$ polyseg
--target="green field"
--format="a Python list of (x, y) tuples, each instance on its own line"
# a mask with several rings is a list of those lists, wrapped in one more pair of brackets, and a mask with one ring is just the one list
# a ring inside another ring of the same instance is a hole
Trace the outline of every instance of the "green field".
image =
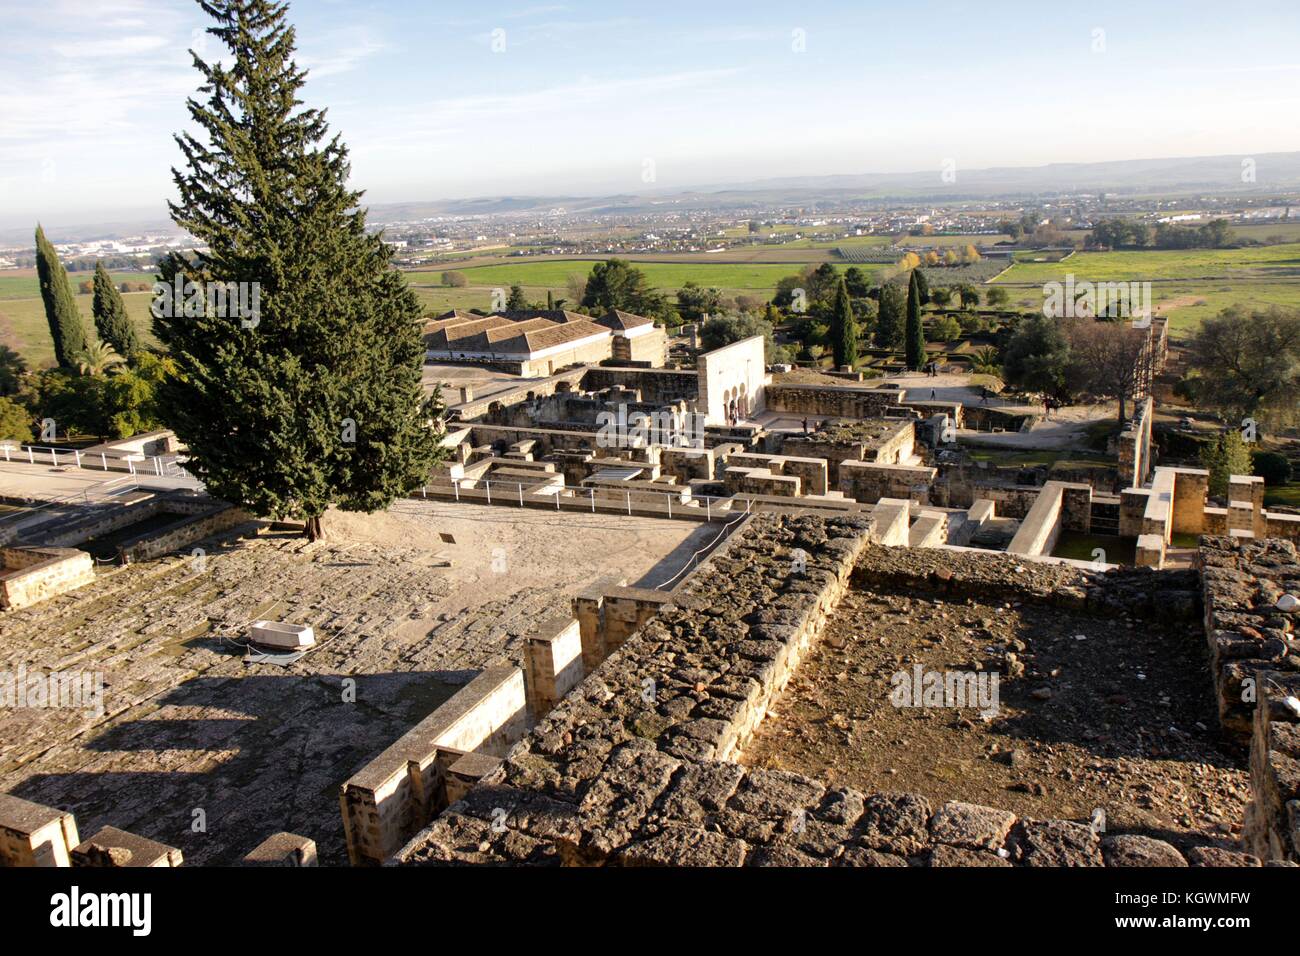
[[(54, 364), (54, 354), (42, 300), (38, 297), (33, 298), (0, 300), (0, 344), (6, 345), (22, 354), (32, 369)], [(150, 307), (153, 297), (147, 293), (127, 293), (122, 296), (128, 312), (145, 344), (152, 345), (155, 341), (150, 331), (151, 320)], [(90, 340), (95, 340), (92, 312), (92, 295), (76, 295), (75, 299)]]
[[(799, 263), (690, 263), (637, 262), (636, 267), (645, 273), (653, 288), (675, 291), (690, 280), (702, 286), (755, 291), (771, 294), (780, 279), (799, 271)], [(588, 276), (594, 260), (541, 260), (528, 262), (466, 268), (461, 270), (471, 285), (485, 288), (508, 287), (513, 284), (561, 290), (565, 288), (570, 275)], [(441, 281), (435, 272), (426, 279), (410, 275), (411, 284), (436, 285)]]
[[(34, 270), (28, 269), (0, 275), (0, 300), (21, 299), (40, 297), (39, 284)], [(152, 284), (155, 280), (153, 273), (129, 272), (114, 272), (109, 274), (116, 285), (124, 281), (132, 284), (143, 283)], [(69, 280), (74, 294), (82, 281), (93, 281), (94, 272), (69, 272)]]
[(1074, 274), (1076, 281), (1147, 281), (1201, 279), (1205, 278), (1300, 279), (1300, 243), (1288, 243), (1274, 246), (1216, 250), (1141, 250), (1110, 252), (1079, 252), (1060, 263), (1018, 262), (997, 280), (1001, 283), (1029, 283), (1040, 284), (1050, 281), (1064, 281), (1066, 274)]

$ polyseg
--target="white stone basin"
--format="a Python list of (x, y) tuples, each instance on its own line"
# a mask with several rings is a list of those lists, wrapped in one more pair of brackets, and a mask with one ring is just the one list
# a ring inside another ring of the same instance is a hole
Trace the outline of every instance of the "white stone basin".
[(263, 646), (288, 650), (299, 650), (311, 647), (315, 644), (314, 631), (310, 626), (260, 620), (253, 623), (250, 628), (250, 638), (253, 643)]

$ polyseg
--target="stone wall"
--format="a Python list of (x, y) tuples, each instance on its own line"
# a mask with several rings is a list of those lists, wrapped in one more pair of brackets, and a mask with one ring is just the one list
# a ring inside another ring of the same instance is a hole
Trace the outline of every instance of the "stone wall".
[(1244, 739), (1253, 730), (1255, 703), (1263, 698), (1263, 687), (1272, 672), (1286, 672), (1300, 668), (1300, 658), (1293, 649), (1296, 614), (1283, 612), (1277, 605), (1284, 592), (1300, 596), (1300, 567), (1294, 543), (1272, 539), (1259, 540), (1203, 536), (1197, 562), (1200, 569), (1205, 627), (1222, 728)]
[(16, 609), (26, 607), (78, 588), (94, 580), (94, 561), (88, 553), (71, 548), (3, 548), (0, 552), (0, 604), (1, 609)]
[(528, 720), (524, 673), (516, 667), (506, 665), (487, 669), (348, 780), (341, 786), (340, 803), (350, 860), (353, 865), (382, 864), (406, 840), (446, 803), (446, 778), (451, 767), (467, 752), (500, 756), (526, 732)]
[(793, 414), (855, 419), (879, 417), (887, 410), (899, 408), (904, 396), (903, 390), (845, 386), (823, 386), (778, 384), (768, 386), (767, 399), (769, 409)]
[(1293, 703), (1300, 695), (1300, 658), (1295, 649), (1299, 611), (1283, 599), (1285, 594), (1300, 598), (1300, 556), (1291, 541), (1208, 536), (1201, 539), (1199, 563), (1201, 569), (1204, 616), (1221, 724), (1225, 732), (1250, 741), (1251, 803), (1246, 816), (1244, 838), (1248, 850), (1262, 859), (1300, 862), (1300, 709)]
[(643, 402), (662, 405), (681, 400), (697, 400), (699, 393), (699, 384), (696, 372), (675, 370), (610, 367), (594, 367), (586, 370), (580, 382), (581, 388), (591, 392), (618, 386), (634, 388), (639, 391)]
[[(254, 515), (224, 502), (209, 503), (206, 508), (193, 514), (183, 516), (176, 522), (161, 529), (143, 534), (123, 542), (118, 547), (119, 559), (123, 564), (151, 559), (185, 548), (203, 539), (254, 520)], [(164, 513), (172, 512), (172, 508), (165, 508)]]
[(1214, 865), (1251, 860), (1242, 854), (1200, 847), (1182, 854), (1164, 841), (1133, 835), (1098, 836), (1085, 823), (1019, 820), (1009, 812), (961, 803), (935, 806), (921, 796), (899, 793), (864, 794), (788, 772), (748, 769), (730, 762), (780, 691), (857, 569), (957, 593), (1007, 594), (1106, 610), (1134, 608), (1168, 615), (1171, 595), (1181, 590), (1184, 599), (1172, 605), (1194, 617), (1195, 597), (1190, 575), (1145, 573), (1120, 575), (1099, 584), (1076, 568), (1047, 564), (1026, 570), (1008, 558), (869, 546), (878, 532), (872, 516), (757, 515), (675, 593), (668, 603), (570, 695), (481, 782), (400, 850), (394, 865), (500, 864), (559, 865), (1057, 866)]
[(71, 865), (71, 852), (80, 842), (74, 817), (70, 813), (36, 804), (8, 794), (0, 794), (0, 867), (66, 867)]
[(874, 503), (883, 498), (900, 498), (914, 500), (922, 504), (929, 504), (929, 489), (938, 474), (937, 469), (932, 467), (879, 464), (872, 462), (842, 461), (839, 466), (839, 491), (847, 497), (859, 502)]

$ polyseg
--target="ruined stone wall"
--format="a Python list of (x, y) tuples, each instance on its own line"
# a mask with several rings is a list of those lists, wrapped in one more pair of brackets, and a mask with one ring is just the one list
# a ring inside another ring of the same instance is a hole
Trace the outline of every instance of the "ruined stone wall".
[(118, 550), (120, 560), (125, 563), (147, 560), (185, 548), (203, 539), (230, 529), (255, 519), (251, 513), (222, 502), (213, 503), (209, 501), (204, 509), (196, 514), (183, 517), (175, 523), (153, 532), (146, 533), (121, 543)]
[(624, 386), (640, 390), (642, 402), (661, 405), (684, 399), (694, 401), (698, 396), (698, 375), (693, 371), (612, 367), (594, 367), (586, 370), (581, 380), (581, 387), (587, 391), (595, 391), (617, 386)]
[(879, 464), (872, 462), (841, 461), (839, 468), (839, 490), (847, 497), (859, 502), (874, 503), (883, 498), (899, 498), (915, 500), (922, 504), (929, 503), (929, 488), (937, 474), (937, 468)]
[(528, 722), (524, 672), (509, 665), (489, 668), (344, 783), (339, 794), (349, 857), (353, 865), (380, 864), (445, 804), (448, 769), (461, 756), (470, 752), (499, 756), (524, 734)]
[[(1223, 850), (1193, 849), (1185, 857), (1164, 841), (1129, 835), (1098, 836), (1086, 824), (1020, 820), (1007, 811), (955, 802), (937, 806), (914, 793), (865, 794), (786, 771), (747, 769), (726, 759), (738, 753), (820, 631), (858, 566), (873, 574), (987, 597), (1000, 591), (1080, 607), (1153, 609), (1155, 571), (1099, 584), (1076, 568), (1047, 564), (1026, 570), (1011, 559), (869, 546), (877, 534), (872, 516), (757, 515), (673, 595), (673, 599), (579, 686), (481, 782), (400, 850), (394, 864), (662, 865), (693, 866), (784, 865), (890, 866), (925, 865), (1209, 865), (1248, 858)], [(1183, 590), (1183, 611), (1195, 616), (1195, 590)], [(1194, 576), (1165, 573), (1160, 582), (1191, 584)]]
[(1300, 556), (1291, 541), (1203, 536), (1199, 555), (1205, 623), (1221, 723), (1225, 731), (1250, 740), (1251, 802), (1246, 818), (1244, 840), (1249, 850), (1262, 859), (1300, 862), (1300, 713), (1290, 701), (1300, 696), (1300, 661), (1295, 642), (1300, 612), (1283, 599), (1285, 595), (1300, 596)]
[(0, 553), (0, 564), (5, 570), (0, 573), (0, 608), (13, 609), (27, 607), (82, 586), (94, 580), (94, 563), (90, 555), (85, 552), (68, 548), (5, 548)]
[(767, 389), (767, 404), (770, 409), (795, 414), (842, 418), (870, 418), (882, 416), (888, 408), (898, 409), (903, 398), (903, 390), (844, 386), (825, 386), (774, 384)]
[(1286, 614), (1276, 604), (1284, 593), (1300, 594), (1300, 572), (1294, 543), (1271, 539), (1260, 540), (1203, 536), (1197, 562), (1201, 572), (1204, 621), (1222, 728), (1243, 738), (1252, 732), (1255, 704), (1261, 697), (1261, 684), (1271, 671), (1287, 671), (1300, 667), (1300, 657), (1291, 649), (1295, 631), (1295, 614)]

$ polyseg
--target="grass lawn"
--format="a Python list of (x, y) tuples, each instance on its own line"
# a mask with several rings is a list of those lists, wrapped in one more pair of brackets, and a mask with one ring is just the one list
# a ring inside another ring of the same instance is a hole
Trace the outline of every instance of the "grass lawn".
[(1266, 488), (1265, 497), (1265, 504), (1300, 508), (1300, 482), (1294, 481), (1286, 485)]
[[(1109, 535), (1085, 534), (1080, 532), (1062, 531), (1051, 555), (1056, 557), (1087, 561), (1100, 560), (1106, 563), (1131, 565), (1135, 563), (1135, 540)], [(1094, 552), (1101, 551), (1100, 557)]]
[[(1249, 309), (1273, 307), (1300, 308), (1300, 278), (1289, 281), (1262, 281), (1246, 279), (1211, 279), (1155, 283), (1152, 287), (1152, 301), (1157, 313), (1169, 319), (1170, 335), (1175, 338), (1183, 338), (1195, 331), (1204, 319), (1215, 316), (1224, 309), (1234, 305)], [(1003, 286), (1000, 278), (996, 284), (1007, 289), (1012, 306), (1038, 311), (1042, 308), (1045, 298), (1040, 286)]]

